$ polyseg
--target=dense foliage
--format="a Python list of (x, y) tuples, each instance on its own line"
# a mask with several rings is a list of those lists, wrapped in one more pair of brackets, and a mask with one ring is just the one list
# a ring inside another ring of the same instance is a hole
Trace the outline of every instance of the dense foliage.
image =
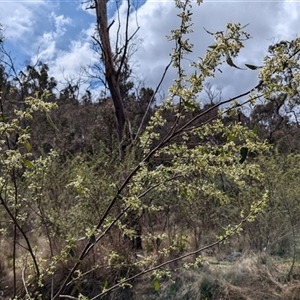
[[(143, 87), (135, 92), (128, 63), (116, 63), (124, 67), (118, 75), (118, 87), (126, 117), (121, 137), (114, 103), (111, 97), (100, 97), (92, 101), (89, 89), (83, 94), (78, 93), (79, 87), (70, 83), (58, 92), (55, 78), (49, 76), (49, 67), (41, 62), (17, 73), (4, 51), (0, 68), (1, 107), (0, 122), (0, 244), (0, 289), (6, 296), (18, 299), (98, 299), (102, 296), (113, 299), (121, 297), (115, 290), (123, 286), (126, 299), (133, 297), (129, 288), (147, 275), (153, 283), (153, 290), (158, 291), (163, 280), (172, 277), (172, 271), (202, 267), (207, 253), (217, 255), (227, 250), (254, 251), (266, 251), (273, 255), (288, 256), (294, 259), (285, 280), (291, 280), (298, 251), (297, 229), (300, 224), (298, 206), (299, 134), (298, 116), (299, 106), (299, 39), (271, 46), (263, 67), (247, 65), (249, 71), (260, 68), (260, 81), (256, 87), (233, 99), (214, 99), (212, 87), (206, 85), (206, 79), (214, 77), (216, 69), (225, 63), (231, 67), (237, 68), (233, 61), (249, 36), (240, 24), (228, 24), (225, 32), (210, 33), (216, 38), (204, 57), (192, 63), (188, 73), (181, 64), (193, 49), (187, 37), (192, 30), (192, 1), (175, 1), (181, 22), (180, 27), (172, 31), (170, 38), (175, 44), (171, 62), (178, 74), (166, 99), (157, 99), (157, 94), (151, 88)], [(201, 103), (201, 93), (204, 89), (211, 98), (209, 103)], [(252, 110), (247, 115), (242, 107), (247, 104)], [(249, 96), (245, 104), (238, 99)], [(264, 101), (258, 105), (256, 99)]]

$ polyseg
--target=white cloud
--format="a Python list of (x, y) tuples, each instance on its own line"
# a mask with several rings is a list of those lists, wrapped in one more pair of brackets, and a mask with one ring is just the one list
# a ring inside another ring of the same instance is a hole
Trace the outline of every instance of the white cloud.
[[(299, 3), (270, 2), (258, 2), (254, 3), (243, 1), (233, 3), (227, 2), (205, 2), (198, 7), (194, 2), (192, 12), (195, 32), (190, 36), (191, 41), (194, 45), (194, 50), (189, 59), (197, 60), (201, 56), (203, 56), (208, 46), (213, 42), (212, 37), (205, 32), (203, 27), (210, 31), (214, 32), (220, 30), (224, 30), (227, 22), (239, 22), (243, 24), (251, 23), (246, 29), (254, 37), (245, 43), (245, 49), (242, 50), (240, 56), (235, 62), (243, 67), (245, 63), (254, 64), (261, 64), (264, 56), (272, 39), (286, 39), (293, 38), (300, 28), (299, 7)], [(149, 0), (138, 10), (138, 20), (140, 27), (139, 35), (143, 40), (142, 48), (131, 58), (138, 66), (137, 71), (141, 77), (146, 78), (146, 84), (155, 87), (158, 82), (163, 71), (169, 60), (168, 54), (175, 43), (168, 41), (165, 36), (170, 34), (170, 29), (175, 29), (178, 25), (178, 17), (176, 17), (179, 11), (175, 9), (173, 2), (154, 2)], [(223, 66), (223, 74), (217, 74), (216, 79), (212, 80), (215, 86), (220, 87), (224, 89), (223, 95), (226, 97), (231, 97), (236, 95), (253, 87), (257, 81), (256, 77), (257, 73), (250, 70), (244, 71), (240, 71), (229, 67)], [(170, 71), (163, 86), (165, 92), (176, 76), (176, 71)], [(130, 24), (134, 27), (135, 19), (133, 16)]]
[(66, 32), (66, 26), (68, 25), (72, 25), (73, 23), (71, 18), (70, 17), (66, 17), (63, 15), (56, 15), (55, 12), (52, 12), (50, 16), (50, 20), (55, 23), (55, 29), (56, 37), (59, 37), (65, 34)]
[(80, 75), (82, 68), (86, 66), (97, 62), (97, 56), (90, 47), (89, 42), (85, 41), (78, 41), (80, 40), (72, 42), (68, 51), (58, 51), (55, 59), (48, 62), (52, 76), (55, 76), (56, 80), (60, 82), (64, 82), (67, 80), (71, 80)]
[(20, 42), (31, 42), (31, 38), (34, 36), (34, 32), (33, 28), (37, 25), (38, 20), (42, 14), (48, 14), (48, 9), (52, 7), (52, 3), (45, 0), (41, 0), (39, 1), (7, 1), (1, 5), (0, 14), (0, 21), (3, 26), (4, 31), (4, 35), (6, 39), (16, 44)]
[(278, 16), (280, 21), (276, 24), (275, 29), (281, 37), (282, 35), (284, 39), (292, 38), (295, 38), (295, 34), (299, 34), (299, 24), (300, 26), (299, 15), (300, 3), (298, 2), (294, 2), (292, 3), (288, 1), (284, 1), (282, 5), (282, 9), (278, 12)]
[(57, 48), (57, 42), (62, 38), (63, 38), (67, 31), (67, 26), (72, 24), (71, 18), (61, 15), (57, 15), (53, 12), (49, 16), (50, 21), (54, 24), (54, 30), (48, 32), (44, 32), (41, 36), (37, 38), (35, 43), (31, 50), (38, 52), (33, 55), (31, 59), (34, 64), (37, 60), (45, 61), (50, 61), (55, 59), (60, 49)]
[[(89, 19), (85, 16), (95, 15), (94, 10), (83, 10), (78, 1), (78, 6), (69, 12), (66, 8), (69, 4), (61, 1), (58, 5), (49, 7), (49, 1), (43, 1), (36, 3), (12, 1), (1, 7), (0, 18), (5, 30), (4, 34), (7, 38), (21, 44), (20, 49), (31, 55), (33, 63), (38, 58), (49, 64), (51, 75), (62, 81), (64, 77), (76, 77), (82, 67), (98, 61), (96, 54), (90, 49), (91, 36), (94, 32), (94, 26), (95, 18)], [(235, 2), (213, 1), (208, 0), (198, 7), (194, 1), (192, 10), (195, 31), (190, 37), (194, 45), (194, 51), (190, 58), (196, 60), (205, 53), (207, 46), (213, 42), (212, 37), (205, 32), (203, 27), (211, 31), (223, 30), (227, 22), (251, 23), (246, 29), (254, 37), (247, 42), (235, 64), (242, 66), (246, 63), (260, 65), (269, 45), (274, 41), (293, 38), (298, 34), (300, 26), (300, 3), (284, 1), (279, 2), (263, 1), (254, 2), (244, 1)], [(156, 87), (164, 70), (170, 59), (169, 54), (174, 46), (174, 42), (166, 40), (166, 35), (170, 35), (170, 30), (178, 27), (179, 23), (178, 12), (173, 1), (157, 1), (149, 0), (138, 9), (137, 17), (134, 12), (130, 19), (129, 29), (132, 34), (139, 25), (140, 29), (134, 42), (137, 50), (132, 56), (131, 60), (134, 66), (135, 75), (144, 80), (146, 86)], [(214, 85), (223, 88), (225, 96), (232, 96), (253, 86), (256, 81), (256, 73), (252, 71), (240, 71), (224, 66), (224, 72), (217, 75), (216, 79), (212, 81)], [(163, 86), (163, 91), (166, 92), (176, 76), (176, 71), (169, 71)], [(126, 1), (122, 1), (120, 9), (120, 19), (124, 26), (126, 12)], [(112, 42), (116, 40), (117, 24), (118, 16), (112, 16), (116, 21), (110, 30)], [(59, 13), (58, 6), (65, 8), (64, 13)], [(46, 21), (52, 24), (51, 29), (45, 25)], [(120, 40), (124, 39), (124, 32), (121, 31)]]
[(6, 9), (1, 9), (0, 16), (2, 25), (4, 26), (4, 34), (6, 38), (14, 41), (23, 40), (23, 42), (30, 33), (31, 33), (31, 29), (34, 25), (34, 19), (32, 15), (32, 11), (21, 5), (9, 4), (10, 8), (8, 14)]

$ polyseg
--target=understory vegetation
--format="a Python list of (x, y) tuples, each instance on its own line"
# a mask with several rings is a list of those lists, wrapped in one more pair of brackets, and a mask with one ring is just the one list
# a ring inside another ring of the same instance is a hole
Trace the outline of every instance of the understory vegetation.
[[(40, 62), (21, 71), (16, 70), (5, 48), (5, 39), (1, 40), (0, 90), (0, 299), (274, 299), (300, 299), (300, 234), (300, 190), (299, 63), (300, 39), (285, 41), (270, 46), (262, 66), (246, 65), (246, 72), (258, 72), (258, 84), (234, 98), (224, 99), (209, 81), (224, 65), (239, 68), (234, 62), (244, 44), (250, 37), (241, 24), (227, 23), (226, 30), (213, 33), (214, 43), (208, 47), (206, 55), (185, 68), (183, 62), (194, 49), (187, 38), (193, 29), (192, 18), (192, 1), (175, 1), (181, 23), (179, 28), (172, 31), (169, 39), (175, 44), (170, 63), (178, 75), (165, 98), (160, 99), (157, 91), (145, 86), (136, 86), (132, 78), (128, 48), (133, 39), (129, 36), (118, 54), (106, 47), (109, 34), (106, 12), (106, 1), (92, 1), (99, 16), (95, 36), (99, 43), (99, 63), (103, 68), (102, 81), (111, 93), (94, 99), (90, 90), (82, 93), (79, 86), (70, 82), (60, 89), (46, 63)], [(110, 60), (113, 53), (118, 59)]]

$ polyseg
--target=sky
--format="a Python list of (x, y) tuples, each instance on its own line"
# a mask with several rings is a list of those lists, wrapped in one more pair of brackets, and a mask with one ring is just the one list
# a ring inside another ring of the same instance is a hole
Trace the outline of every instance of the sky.
[[(5, 47), (13, 59), (17, 69), (21, 69), (27, 64), (35, 64), (38, 60), (47, 63), (50, 69), (50, 75), (55, 77), (62, 87), (67, 81), (75, 82), (87, 78), (86, 74), (83, 70), (99, 61), (99, 56), (91, 47), (92, 36), (95, 28), (95, 12), (87, 7), (82, 1), (72, 0), (67, 1), (35, 0), (30, 1), (20, 0), (0, 1), (0, 20), (5, 38)], [(213, 42), (213, 37), (205, 32), (204, 28), (212, 32), (224, 30), (227, 22), (239, 22), (243, 24), (249, 24), (245, 29), (250, 33), (252, 38), (245, 43), (245, 47), (234, 62), (241, 67), (245, 64), (262, 65), (263, 57), (267, 54), (268, 46), (282, 40), (292, 39), (299, 35), (300, 27), (300, 1), (270, 1), (242, 0), (238, 1), (214, 0), (204, 0), (200, 6), (193, 2), (193, 10), (194, 33), (189, 37), (195, 48), (188, 59), (195, 60), (199, 59)], [(139, 25), (139, 29), (135, 38), (130, 60), (133, 71), (134, 80), (138, 81), (145, 86), (155, 88), (159, 81), (164, 70), (170, 59), (169, 55), (175, 43), (166, 38), (171, 29), (176, 29), (179, 23), (177, 15), (178, 11), (175, 7), (173, 0), (133, 0), (136, 10), (131, 13), (129, 28), (133, 33)], [(222, 66), (223, 72), (217, 74), (216, 78), (209, 80), (214, 88), (222, 91), (223, 98), (232, 97), (253, 87), (257, 82), (257, 72), (250, 70), (239, 70), (226, 66)], [(125, 19), (125, 7), (121, 0), (109, 0), (109, 19), (118, 21), (115, 13), (116, 3), (119, 3), (121, 24)], [(176, 76), (176, 70), (169, 70), (161, 89), (161, 95), (167, 95), (169, 87)], [(116, 39), (117, 21), (110, 29), (112, 45)], [(83, 83), (83, 88), (87, 88), (87, 83)]]

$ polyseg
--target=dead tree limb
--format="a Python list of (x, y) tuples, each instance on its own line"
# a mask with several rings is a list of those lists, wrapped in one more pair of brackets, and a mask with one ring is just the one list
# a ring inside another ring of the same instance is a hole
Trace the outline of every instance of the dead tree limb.
[(102, 54), (105, 72), (105, 78), (107, 82), (110, 92), (112, 100), (114, 105), (116, 121), (117, 129), (117, 133), (119, 148), (119, 159), (123, 160), (124, 156), (124, 152), (122, 148), (122, 143), (124, 131), (126, 120), (126, 116), (118, 80), (118, 73), (115, 69), (115, 65), (112, 51), (111, 47), (108, 27), (107, 10), (107, 0), (95, 0), (95, 4), (97, 21), (97, 30), (99, 37), (99, 41), (101, 45)]

